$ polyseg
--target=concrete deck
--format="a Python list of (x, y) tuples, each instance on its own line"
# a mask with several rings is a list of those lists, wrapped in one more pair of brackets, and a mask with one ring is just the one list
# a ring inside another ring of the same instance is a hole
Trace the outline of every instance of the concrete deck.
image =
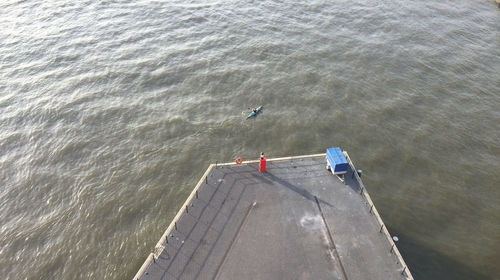
[(258, 162), (245, 162), (241, 165), (227, 164), (215, 166), (211, 165), (158, 243), (134, 279), (333, 279), (369, 280), (413, 279), (410, 273), (388, 233), (358, 175), (346, 153), (350, 165), (345, 184), (325, 169), (326, 162), (324, 154), (271, 160), (267, 161), (267, 173), (258, 173)]

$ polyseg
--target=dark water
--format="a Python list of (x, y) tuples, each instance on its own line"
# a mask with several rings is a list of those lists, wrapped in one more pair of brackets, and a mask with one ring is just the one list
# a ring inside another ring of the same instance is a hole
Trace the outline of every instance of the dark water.
[[(0, 6), (0, 273), (3, 279), (129, 279), (133, 277), (209, 163), (231, 161), (237, 156), (253, 160), (263, 151), (270, 157), (319, 153), (334, 145), (346, 149), (363, 173), (364, 181), (392, 234), (400, 236), (399, 247), (416, 279), (500, 279), (500, 10), (493, 2), (472, 0), (462, 1), (177, 1), (167, 1), (3, 1)], [(265, 113), (248, 122), (242, 113), (248, 106), (265, 105)]]

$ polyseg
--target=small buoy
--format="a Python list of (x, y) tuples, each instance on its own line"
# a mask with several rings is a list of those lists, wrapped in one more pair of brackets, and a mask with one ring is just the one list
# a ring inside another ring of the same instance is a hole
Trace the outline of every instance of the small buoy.
[(241, 157), (239, 157), (235, 159), (236, 164), (238, 164), (238, 165), (242, 163), (243, 161)]

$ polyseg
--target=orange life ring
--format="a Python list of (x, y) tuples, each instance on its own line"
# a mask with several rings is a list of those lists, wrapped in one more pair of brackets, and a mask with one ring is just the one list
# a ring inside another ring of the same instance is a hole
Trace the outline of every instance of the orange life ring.
[(236, 164), (238, 164), (238, 165), (242, 163), (243, 161), (241, 157), (239, 157), (235, 159)]

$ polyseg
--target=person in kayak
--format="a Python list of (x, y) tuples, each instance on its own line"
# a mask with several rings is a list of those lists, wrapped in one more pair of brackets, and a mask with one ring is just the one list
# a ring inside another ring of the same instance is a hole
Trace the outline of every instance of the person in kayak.
[(247, 108), (252, 110), (252, 112), (257, 113), (257, 108), (249, 108), (251, 107)]

